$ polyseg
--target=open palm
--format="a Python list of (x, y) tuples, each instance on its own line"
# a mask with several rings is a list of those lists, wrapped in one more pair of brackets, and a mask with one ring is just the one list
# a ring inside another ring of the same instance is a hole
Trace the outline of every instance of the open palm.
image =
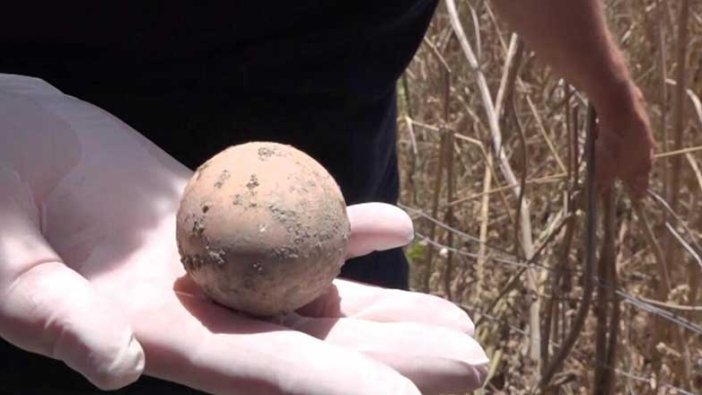
[[(187, 277), (179, 259), (175, 239), (175, 214), (183, 187), (192, 173), (123, 123), (98, 108), (63, 94), (41, 80), (0, 74), (0, 294), (0, 336), (19, 347), (64, 361), (100, 388), (111, 389), (130, 384), (143, 373), (216, 394), (254, 393), (259, 394), (376, 394), (460, 391), (478, 387), (485, 376), (487, 359), (481, 347), (472, 339), (473, 325), (463, 311), (441, 299), (422, 294), (379, 288), (337, 279), (321, 298), (274, 323), (241, 316), (206, 299)], [(402, 245), (412, 237), (410, 218), (393, 206), (373, 203), (348, 207), (352, 228), (349, 250), (350, 257)]]

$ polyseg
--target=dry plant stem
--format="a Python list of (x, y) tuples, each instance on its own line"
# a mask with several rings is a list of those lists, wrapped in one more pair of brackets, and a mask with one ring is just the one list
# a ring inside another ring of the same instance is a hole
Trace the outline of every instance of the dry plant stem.
[(417, 190), (416, 183), (417, 165), (419, 158), (419, 154), (417, 146), (417, 140), (414, 128), (414, 123), (409, 115), (405, 115), (404, 118), (410, 138), (411, 149), (411, 153), (409, 156), (409, 167), (406, 178), (407, 188), (410, 192), (410, 200), (413, 206), (417, 206)]
[(645, 297), (639, 296), (640, 299), (645, 302), (654, 305), (667, 309), (682, 311), (689, 312), (702, 312), (702, 306), (689, 306), (681, 305), (670, 303), (662, 302), (657, 300), (651, 299)]
[[(659, 284), (658, 291), (658, 299), (665, 302), (671, 289), (671, 283), (668, 265), (664, 253), (657, 240), (647, 216), (641, 205), (637, 203), (633, 205), (637, 216), (640, 220), (643, 226), (644, 233), (648, 243), (653, 249), (659, 268), (659, 275), (662, 280)], [(691, 369), (690, 352), (685, 337), (683, 328), (677, 327), (672, 330), (679, 349), (682, 351), (684, 357), (680, 375), (691, 387)], [(663, 322), (657, 319), (656, 324), (656, 337), (655, 344), (658, 344), (664, 340), (664, 334), (667, 333), (663, 327)], [(660, 361), (657, 361), (658, 365), (658, 377), (661, 377), (660, 366)]]
[[(519, 185), (507, 185), (496, 187), (487, 191), (482, 191), (478, 193), (467, 196), (463, 198), (460, 198), (448, 203), (450, 205), (455, 205), (477, 199), (482, 199), (485, 194), (492, 194), (505, 191), (506, 190), (510, 190)], [(529, 179), (526, 180), (526, 185), (538, 184), (555, 183), (562, 181), (563, 179), (567, 179), (567, 173), (560, 173), (542, 177)], [(493, 179), (495, 178), (494, 172), (491, 172)], [(456, 134), (457, 138), (461, 139), (460, 135)], [(457, 195), (461, 195), (461, 191), (458, 191)], [(489, 155), (493, 155), (491, 151)], [(487, 152), (485, 157), (487, 158)]]
[(560, 291), (562, 278), (569, 259), (577, 219), (575, 215), (576, 209), (573, 199), (573, 191), (577, 188), (578, 162), (577, 106), (571, 110), (570, 102), (571, 94), (570, 84), (565, 83), (564, 90), (564, 116), (568, 141), (568, 169), (567, 173), (569, 181), (566, 192), (565, 207), (569, 217), (566, 227), (563, 244), (559, 254), (559, 259), (553, 271), (549, 273), (550, 297), (547, 302), (542, 330), (542, 368), (540, 374), (544, 375), (546, 366), (548, 365), (551, 351), (551, 337), (558, 337), (561, 329), (559, 324), (566, 320), (559, 320), (560, 312)]
[(561, 299), (560, 292), (562, 279), (568, 262), (574, 236), (577, 219), (575, 215), (576, 209), (573, 198), (573, 192), (577, 187), (578, 161), (577, 106), (571, 110), (570, 103), (571, 92), (570, 85), (565, 83), (564, 89), (565, 93), (564, 106), (566, 129), (568, 140), (568, 167), (567, 171), (569, 183), (566, 192), (565, 206), (569, 216), (566, 227), (563, 243), (559, 253), (559, 259), (553, 271), (549, 273), (550, 295), (546, 303), (544, 319), (542, 327), (542, 364), (541, 375), (543, 376), (550, 357), (552, 337), (557, 337), (561, 331), (559, 325), (563, 320), (559, 320), (560, 304), (557, 300)]
[(402, 78), (402, 82), (404, 94), (405, 105), (406, 113), (412, 120), (414, 117), (412, 106), (411, 98), (407, 73), (403, 73)]
[[(446, 0), (446, 5), (451, 25), (470, 67), (474, 73), (487, 119), (495, 153), (502, 173), (508, 184), (516, 184), (517, 180), (502, 146), (502, 136), (498, 118), (486, 79), (481, 70), (474, 52), (466, 36), (459, 18), (454, 0)], [(530, 306), (529, 310), (530, 342), (530, 357), (536, 363), (540, 358), (540, 317), (540, 303), (537, 298)], [(525, 198), (520, 217), (521, 241), (525, 255), (529, 260), (533, 254), (533, 246), (529, 202)], [(537, 276), (535, 268), (527, 271), (527, 289), (533, 295), (537, 295), (538, 290), (536, 282)], [(513, 191), (516, 197), (520, 196), (520, 188), (516, 186)]]
[(643, 226), (644, 235), (649, 245), (653, 250), (658, 266), (661, 286), (657, 287), (658, 296), (659, 300), (666, 300), (668, 296), (667, 291), (670, 287), (670, 278), (669, 271), (662, 248), (658, 242), (647, 215), (640, 203), (635, 203), (633, 207), (634, 207), (636, 214)]
[[(693, 104), (693, 108), (695, 111), (695, 113), (700, 124), (701, 127), (702, 125), (702, 102), (699, 97), (699, 96), (696, 95), (692, 89), (687, 89), (686, 91), (687, 95), (692, 103)], [(702, 68), (701, 68), (697, 70), (702, 70)]]
[(548, 147), (555, 159), (561, 171), (565, 173), (566, 171), (566, 167), (562, 161), (552, 140), (550, 139), (536, 108), (533, 103), (533, 102), (528, 94), (526, 98), (530, 109), (537, 123), (538, 129), (545, 141)]
[(551, 380), (563, 363), (580, 335), (590, 307), (594, 285), (593, 275), (596, 243), (597, 205), (596, 192), (594, 186), (595, 163), (594, 158), (594, 127), (596, 120), (596, 115), (593, 107), (589, 106), (588, 114), (587, 137), (586, 151), (587, 155), (586, 208), (585, 257), (583, 265), (583, 295), (569, 333), (565, 338), (553, 359), (549, 363), (545, 369), (540, 381), (539, 386), (543, 391), (548, 387)]
[[(666, 82), (667, 78), (667, 55), (665, 41), (665, 23), (658, 23), (658, 42), (660, 69), (661, 73), (660, 80), (660, 107), (661, 111), (659, 128), (662, 135), (662, 139), (663, 152), (669, 152), (669, 138), (667, 126), (667, 86)], [(663, 171), (663, 188), (667, 196), (670, 189), (670, 178), (668, 160), (662, 161)], [(665, 7), (666, 0), (658, 0), (657, 6), (659, 18), (664, 19), (667, 13), (667, 7)]]
[(595, 311), (597, 319), (595, 353), (595, 366), (594, 383), (592, 393), (606, 395), (612, 393), (612, 384), (613, 374), (611, 368), (614, 361), (610, 361), (614, 354), (614, 350), (610, 350), (610, 347), (616, 347), (616, 343), (612, 344), (609, 338), (616, 335), (616, 324), (610, 321), (609, 304), (610, 300), (616, 304), (612, 290), (612, 269), (615, 265), (615, 209), (614, 194), (612, 190), (605, 192), (602, 198), (603, 203), (602, 208), (603, 215), (602, 220), (604, 231), (597, 271), (600, 281), (607, 286), (598, 288), (595, 306)]
[[(687, 26), (688, 14), (688, 0), (681, 0), (679, 4), (678, 25), (678, 29), (676, 43), (676, 84), (674, 92), (673, 117), (674, 149), (678, 150), (682, 148), (682, 142), (684, 131), (685, 105), (686, 69)], [(667, 193), (667, 199), (673, 211), (678, 212), (678, 206), (681, 166), (681, 156), (676, 156), (671, 159), (670, 180), (670, 184)], [(681, 256), (679, 252), (675, 247), (673, 239), (668, 235), (664, 238), (665, 252), (665, 262), (672, 267), (678, 267)]]
[[(690, 296), (689, 301), (692, 305), (696, 303), (700, 292), (700, 277), (702, 277), (702, 267), (698, 267), (697, 269), (692, 268), (692, 271), (689, 284), (690, 288)], [(686, 154), (686, 158), (692, 169), (696, 177), (698, 186), (702, 191), (702, 172), (699, 167), (696, 160), (690, 153)], [(702, 121), (702, 115), (700, 120)]]
[[(673, 218), (676, 222), (676, 225), (679, 225), (687, 234), (691, 236), (691, 241), (697, 251), (699, 251), (702, 255), (702, 245), (693, 237), (694, 233), (686, 223), (670, 206), (661, 196), (652, 191), (649, 191), (649, 196), (653, 197), (658, 204), (666, 211), (666, 214)], [(665, 224), (668, 225), (668, 223)]]
[(476, 326), (479, 326), (485, 316), (490, 315), (497, 304), (511, 291), (514, 290), (517, 285), (520, 285), (519, 279), (526, 271), (528, 267), (528, 264), (533, 264), (534, 262), (544, 251), (556, 237), (564, 226), (574, 219), (572, 216), (567, 216), (560, 221), (554, 228), (554, 229), (545, 239), (536, 251), (531, 261), (527, 261), (527, 265), (519, 269), (510, 279), (490, 305), (488, 308), (482, 311), (482, 317), (476, 321)]
[[(609, 282), (611, 286), (608, 290), (608, 298), (612, 301), (612, 305), (611, 315), (609, 319), (609, 328), (607, 353), (605, 362), (609, 373), (609, 379), (605, 384), (605, 388), (612, 394), (615, 390), (615, 380), (612, 374), (616, 366), (617, 354), (621, 312), (620, 300), (614, 291), (618, 286), (617, 259), (617, 255), (613, 254), (612, 264), (608, 266), (609, 272)], [(614, 216), (614, 211), (611, 215)], [(611, 246), (614, 250), (614, 245)]]
[[(432, 201), (432, 218), (437, 218), (439, 205), (439, 200), (441, 189), (443, 169), (444, 167), (445, 157), (444, 153), (446, 144), (445, 134), (442, 134), (437, 154), (438, 162), (435, 179)], [(422, 285), (422, 292), (429, 292), (430, 288), (430, 282), (433, 264), (434, 246), (430, 243), (429, 243), (426, 250), (424, 262), (424, 269)], [(436, 224), (433, 222), (430, 223), (429, 238), (430, 240), (434, 241), (436, 234)]]
[[(454, 133), (454, 138), (470, 143), (479, 147), (486, 163), (490, 163), (489, 170), (493, 180), (497, 186), (495, 189), (491, 189), (488, 193), (498, 192), (503, 207), (509, 218), (510, 222), (514, 223), (515, 221), (513, 215), (509, 209), (509, 205), (507, 201), (507, 198), (504, 193), (506, 189), (510, 189), (514, 186), (501, 186), (496, 173), (492, 165), (493, 161), (492, 159), (488, 161), (488, 150), (486, 150), (482, 142), (476, 139), (458, 133)], [(447, 202), (447, 204), (454, 205), (482, 196), (482, 193), (480, 194), (461, 199), (457, 199), (451, 202)], [(456, 194), (461, 195), (460, 191)], [(492, 156), (491, 151), (490, 154)]]
[[(678, 150), (682, 148), (682, 143), (685, 125), (685, 93), (687, 84), (686, 77), (686, 59), (688, 38), (689, 0), (681, 0), (679, 4), (678, 27), (676, 42), (676, 83), (674, 95), (673, 131), (675, 135), (674, 149)], [(678, 212), (678, 207), (681, 166), (681, 156), (672, 157), (670, 188), (668, 198), (671, 208), (674, 212)], [(685, 357), (678, 371), (678, 375), (692, 388), (690, 354), (682, 328), (676, 331), (679, 348)], [(666, 239), (665, 263), (677, 267), (680, 260), (679, 250), (675, 248), (672, 237), (667, 235)], [(691, 270), (688, 274), (688, 280), (694, 275), (695, 271)], [(666, 294), (670, 291), (670, 287), (668, 287)]]
[(572, 132), (571, 130), (573, 153), (574, 153), (573, 162), (573, 185), (574, 187), (578, 185), (580, 181), (579, 177), (580, 159), (579, 161), (580, 153), (580, 146), (577, 132), (579, 129), (579, 109), (577, 105), (572, 109)]
[[(441, 184), (444, 167), (446, 166), (445, 159), (447, 151), (452, 155), (453, 149), (453, 142), (449, 144), (447, 137), (447, 132), (450, 92), (450, 76), (451, 70), (442, 55), (433, 43), (425, 37), (424, 42), (431, 50), (434, 56), (442, 66), (442, 73), (444, 82), (443, 99), (443, 114), (442, 121), (443, 125), (440, 129), (440, 144), (438, 152), (438, 167), (435, 180), (434, 194), (432, 200), (432, 218), (438, 218), (439, 203), (441, 192)], [(429, 244), (425, 258), (425, 271), (423, 281), (423, 291), (428, 292), (430, 288), (430, 282), (433, 264), (433, 247)], [(430, 240), (435, 241), (435, 225), (432, 222), (430, 230)], [(449, 231), (449, 237), (452, 242), (452, 235)], [(450, 282), (450, 278), (444, 281)], [(449, 273), (444, 273), (445, 277)], [(450, 166), (454, 165), (451, 162)]]
[(510, 38), (509, 46), (497, 95), (495, 101), (495, 113), (501, 118), (505, 103), (513, 94), (516, 79), (523, 55), (524, 49), (524, 44), (517, 34), (513, 33)]
[[(445, 133), (447, 136), (446, 150), (447, 160), (446, 174), (447, 178), (447, 199), (450, 201), (454, 199), (455, 182), (454, 161), (454, 152), (455, 140), (453, 130), (447, 130)], [(447, 232), (447, 239), (446, 243), (449, 248), (445, 263), (443, 276), (444, 282), (444, 293), (449, 300), (453, 299), (453, 295), (451, 287), (453, 276), (453, 240), (454, 236), (453, 232)], [(447, 205), (445, 222), (451, 227), (455, 227), (455, 222), (454, 217), (453, 206)]]
[[(634, 203), (634, 209), (637, 216), (642, 224), (644, 235), (649, 245), (653, 250), (659, 270), (659, 283), (656, 289), (658, 300), (667, 300), (667, 294), (665, 284), (669, 284), (670, 281), (667, 268), (665, 264), (665, 257), (663, 251), (654, 234), (652, 228), (644, 211), (640, 204)], [(662, 341), (663, 335), (663, 321), (656, 319), (654, 325), (654, 345), (658, 344)], [(653, 362), (653, 369), (657, 377), (661, 377), (661, 368), (662, 362), (660, 356), (656, 355)]]
[(542, 324), (541, 355), (542, 360), (540, 374), (543, 376), (551, 354), (551, 335), (558, 336), (559, 330), (559, 313), (560, 303), (555, 301), (560, 299), (560, 284), (568, 259), (571, 248), (576, 223), (575, 208), (573, 201), (573, 191), (577, 187), (575, 177), (578, 171), (577, 166), (577, 133), (572, 121), (570, 101), (571, 93), (569, 84), (565, 83), (563, 104), (565, 125), (568, 140), (567, 175), (569, 181), (565, 195), (565, 209), (568, 213), (564, 238), (563, 247), (560, 254), (560, 258), (553, 271), (548, 273), (548, 282), (550, 289), (550, 297), (546, 299), (546, 305), (544, 309), (544, 319)]
[(477, 279), (476, 300), (481, 300), (482, 292), (485, 282), (486, 243), (488, 234), (490, 199), (491, 194), (487, 193), (491, 187), (492, 176), (491, 171), (493, 164), (493, 153), (488, 151), (483, 180), (483, 195), (481, 205), (481, 221), (479, 239), (480, 237), (480, 243), (478, 251), (477, 268)]
[(559, 260), (554, 271), (550, 273), (550, 285), (551, 289), (550, 296), (546, 301), (546, 305), (544, 308), (545, 314), (542, 327), (541, 350), (542, 363), (540, 367), (542, 376), (550, 358), (551, 332), (557, 333), (555, 326), (559, 320), (553, 320), (553, 316), (558, 317), (558, 304), (554, 301), (559, 298), (558, 288), (566, 266), (571, 248), (577, 218), (571, 213), (565, 220), (565, 232)]
[(702, 151), (702, 146), (696, 146), (694, 147), (690, 147), (679, 149), (674, 150), (666, 152), (661, 152), (654, 155), (655, 159), (665, 158), (683, 155), (700, 151)]
[[(676, 72), (676, 84), (674, 93), (673, 114), (674, 149), (678, 150), (682, 148), (682, 143), (684, 131), (685, 107), (686, 69), (686, 54), (688, 30), (688, 15), (689, 7), (688, 0), (681, 0), (679, 4), (678, 27), (676, 46), (676, 61), (677, 65)], [(673, 157), (671, 167), (671, 181), (668, 198), (673, 210), (677, 211), (678, 197), (678, 192), (680, 181), (681, 158)]]
[[(528, 171), (528, 155), (526, 137), (523, 129), (515, 115), (513, 119), (515, 128), (518, 132), (519, 137), (522, 161), (521, 165), (523, 170), (520, 180), (519, 193), (517, 201), (517, 213), (516, 217), (517, 221), (514, 228), (514, 241), (515, 256), (520, 256), (519, 251), (520, 244), (524, 248), (523, 244), (519, 242), (521, 213), (522, 212), (526, 189), (526, 182)], [(524, 255), (530, 259), (533, 257), (533, 251), (527, 256), (528, 252), (523, 250)], [(517, 112), (513, 109), (512, 114)], [(532, 297), (537, 298), (533, 293)], [(515, 105), (512, 102), (512, 107)]]

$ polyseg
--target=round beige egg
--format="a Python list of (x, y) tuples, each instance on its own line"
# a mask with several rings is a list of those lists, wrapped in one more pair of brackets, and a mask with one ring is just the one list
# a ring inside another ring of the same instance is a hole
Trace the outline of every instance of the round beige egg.
[(176, 235), (182, 263), (191, 277), (211, 299), (230, 308), (258, 316), (272, 316), (292, 311), (312, 301), (322, 293), (339, 273), (344, 260), (350, 231), (344, 198), (336, 182), (322, 166), (306, 154), (290, 146), (265, 142), (254, 142), (231, 147), (217, 154), (198, 168), (187, 185), (178, 210)]

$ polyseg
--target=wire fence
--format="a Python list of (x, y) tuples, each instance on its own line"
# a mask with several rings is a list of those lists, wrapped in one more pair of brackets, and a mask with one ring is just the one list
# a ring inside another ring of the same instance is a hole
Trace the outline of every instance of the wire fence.
[[(467, 242), (479, 245), (484, 245), (491, 253), (483, 255), (483, 258), (499, 265), (519, 269), (515, 276), (519, 277), (526, 273), (526, 268), (532, 268), (553, 273), (557, 269), (540, 263), (538, 258), (530, 260), (520, 258), (508, 249), (488, 243), (475, 236), (471, 235), (435, 218), (419, 209), (403, 205), (399, 205), (415, 219), (422, 219), (429, 222)], [(624, 289), (615, 287), (594, 276), (595, 285), (599, 288), (612, 290), (620, 299), (624, 303), (631, 306), (639, 311), (659, 317), (696, 335), (702, 335), (702, 326), (685, 318), (677, 310), (687, 310), (679, 305), (667, 309), (667, 304), (659, 301), (653, 302), (631, 294)], [(437, 241), (416, 230), (416, 241), (432, 246), (440, 251), (440, 256), (449, 251), (472, 260), (479, 260), (481, 255), (469, 251), (463, 247), (453, 247)], [(478, 317), (504, 325), (512, 331), (526, 338), (531, 336), (530, 331), (509, 323), (507, 319), (493, 315), (474, 306), (458, 305), (473, 317)], [(652, 192), (651, 196), (668, 211), (677, 223), (675, 225), (684, 229), (685, 237), (677, 233), (677, 237), (690, 242), (685, 242), (691, 252), (699, 252), (699, 245), (694, 238), (694, 234), (679, 216), (673, 212), (663, 198)], [(652, 389), (656, 387), (656, 377), (638, 372), (624, 370), (595, 361), (599, 366), (613, 372), (617, 375), (640, 383), (644, 383)], [(677, 394), (690, 395), (700, 395), (673, 384), (661, 382), (657, 386), (672, 391)], [(584, 271), (580, 268), (565, 268), (560, 272), (572, 275), (583, 275)], [(561, 346), (559, 342), (550, 340), (548, 344), (557, 348)], [(574, 352), (573, 358), (587, 358)], [(665, 222), (666, 228), (670, 229), (674, 226), (669, 222)], [(557, 227), (552, 227), (555, 233), (561, 230)], [(546, 240), (551, 239), (547, 235)]]

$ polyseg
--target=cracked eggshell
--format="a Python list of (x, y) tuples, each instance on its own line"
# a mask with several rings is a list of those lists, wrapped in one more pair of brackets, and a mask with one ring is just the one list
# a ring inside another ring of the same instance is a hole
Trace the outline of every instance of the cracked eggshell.
[(272, 316), (292, 311), (312, 301), (322, 293), (339, 273), (345, 257), (350, 230), (344, 198), (334, 179), (319, 163), (304, 153), (290, 146), (266, 142), (254, 142), (231, 147), (217, 154), (199, 167), (185, 188), (177, 216), (176, 236), (182, 263), (190, 276), (208, 297), (225, 306), (257, 316)]

